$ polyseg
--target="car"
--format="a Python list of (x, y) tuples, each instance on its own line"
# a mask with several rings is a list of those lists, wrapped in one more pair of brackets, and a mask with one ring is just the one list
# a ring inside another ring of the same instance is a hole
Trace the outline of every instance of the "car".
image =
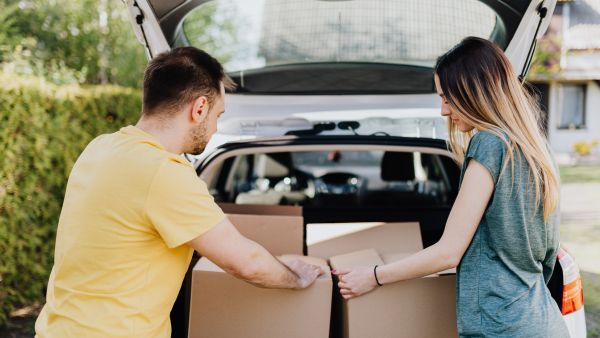
[[(198, 0), (126, 0), (134, 32), (150, 58), (174, 47), (191, 45), (199, 47), (216, 56), (238, 87), (226, 94), (226, 112), (220, 120), (218, 131), (200, 157), (186, 155), (219, 203), (260, 205), (301, 205), (306, 229), (305, 251), (322, 233), (311, 225), (334, 223), (355, 229), (337, 229), (342, 232), (358, 230), (367, 222), (416, 221), (420, 222), (423, 245), (428, 246), (439, 240), (459, 186), (459, 168), (448, 149), (446, 121), (440, 116), (440, 101), (435, 92), (432, 69), (437, 57), (467, 36), (475, 35), (491, 40), (503, 49), (520, 77), (524, 78), (531, 62), (536, 42), (547, 28), (557, 0), (501, 0), (439, 1), (433, 0), (371, 1), (241, 0), (216, 1)], [(586, 330), (581, 279), (577, 265), (569, 254), (561, 248), (554, 273), (548, 286), (563, 315), (572, 337), (586, 337)], [(173, 337), (187, 337), (191, 275), (189, 271), (172, 312)]]

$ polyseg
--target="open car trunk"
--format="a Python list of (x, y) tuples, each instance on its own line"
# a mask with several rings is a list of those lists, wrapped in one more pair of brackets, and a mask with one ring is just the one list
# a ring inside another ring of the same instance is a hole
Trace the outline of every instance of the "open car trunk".
[(463, 1), (411, 0), (394, 1), (372, 0), (333, 1), (329, 0), (308, 1), (300, 0), (257, 0), (250, 2), (242, 0), (126, 0), (137, 39), (147, 48), (149, 58), (174, 47), (191, 45), (204, 49), (218, 58), (238, 83), (240, 92), (263, 93), (313, 93), (318, 92), (341, 93), (415, 93), (432, 91), (431, 69), (437, 57), (467, 36), (477, 36), (491, 40), (505, 50), (517, 74), (524, 75), (529, 67), (536, 41), (547, 29), (557, 0), (467, 0)]
[[(317, 136), (297, 138), (292, 137), (226, 144), (197, 166), (197, 170), (222, 208), (243, 234), (263, 245), (273, 254), (296, 253), (322, 259), (332, 265), (351, 266), (369, 259), (391, 261), (435, 243), (440, 237), (458, 188), (458, 169), (442, 140), (367, 136), (362, 137)], [(288, 298), (299, 293), (279, 295), (286, 298), (269, 311), (269, 317), (283, 316), (300, 327), (289, 324), (278, 332), (268, 323), (273, 338), (284, 332), (286, 337), (361, 337), (369, 325), (369, 315), (384, 315), (387, 311), (388, 321), (379, 328), (384, 337), (396, 337), (398, 326), (416, 321), (404, 330), (419, 332), (421, 337), (435, 337), (443, 330), (446, 337), (456, 336), (454, 308), (454, 271), (449, 271), (447, 276), (433, 277), (371, 295), (347, 304), (340, 298), (335, 279), (329, 279), (330, 291), (324, 290), (316, 304), (296, 305), (285, 310), (280, 307), (293, 301)], [(245, 283), (219, 279), (207, 284), (206, 280), (215, 273), (205, 260), (197, 257), (192, 263), (172, 319), (174, 335), (196, 337), (230, 336), (238, 332), (229, 320), (243, 326), (243, 322), (253, 322), (248, 327), (258, 330), (256, 322), (265, 321), (260, 314), (268, 308), (270, 292), (278, 293), (282, 290), (246, 289)], [(304, 329), (301, 318), (320, 311), (321, 324), (314, 317)], [(393, 304), (407, 312), (403, 323), (396, 316)], [(228, 302), (219, 297), (219, 285), (228, 287)], [(383, 313), (373, 312), (369, 304), (359, 304), (365, 301), (380, 305)], [(252, 292), (263, 292), (261, 304), (251, 304), (256, 297)], [(303, 306), (314, 307), (301, 316), (294, 312)], [(226, 315), (230, 318), (219, 324), (215, 312)], [(247, 332), (247, 336), (265, 336), (265, 331)], [(431, 327), (425, 318), (435, 319), (439, 326)], [(387, 297), (398, 297), (406, 301), (386, 302)], [(237, 306), (231, 305), (231, 298), (239, 297)], [(415, 308), (413, 302), (418, 300), (422, 304)], [(199, 287), (212, 289), (203, 293)], [(243, 311), (247, 307), (255, 311)], [(320, 333), (313, 331), (321, 327)]]
[[(198, 174), (205, 181), (216, 200), (243, 234), (258, 242), (275, 254), (290, 253), (302, 254), (323, 259), (331, 266), (341, 268), (364, 264), (370, 266), (393, 261), (436, 243), (441, 236), (458, 189), (459, 169), (447, 149), (445, 141), (435, 139), (370, 136), (314, 136), (297, 138), (291, 137), (232, 143), (223, 146), (196, 166)], [(347, 303), (340, 298), (335, 278), (320, 282), (329, 285), (333, 291), (320, 291), (320, 304), (298, 305), (286, 310), (280, 307), (292, 301), (268, 301), (269, 297), (291, 297), (284, 295), (274, 296), (267, 290), (247, 286), (245, 282), (219, 279), (212, 284), (204, 282), (208, 273), (215, 273), (214, 267), (206, 268), (207, 262), (197, 256), (193, 260), (172, 314), (173, 337), (186, 337), (191, 327), (191, 337), (204, 337), (198, 332), (211, 332), (211, 337), (225, 329), (224, 337), (231, 334), (230, 328), (252, 322), (248, 329), (265, 334), (257, 323), (265, 322), (274, 330), (262, 316), (271, 303), (278, 304), (269, 314), (295, 320), (285, 337), (316, 335), (314, 327), (321, 327), (321, 337), (360, 337), (373, 328), (369, 322), (377, 318), (377, 337), (396, 337), (400, 331), (410, 332), (412, 337), (456, 336), (454, 299), (455, 271), (449, 271), (408, 283), (398, 283)], [(309, 313), (320, 319), (320, 323), (303, 329), (302, 318), (310, 318)], [(202, 321), (206, 313), (221, 313), (226, 319)], [(230, 287), (226, 301), (220, 296), (219, 285)], [(327, 325), (327, 333), (323, 335), (323, 320)], [(270, 331), (275, 338), (282, 331)], [(261, 298), (261, 305), (251, 303)], [(300, 308), (307, 315), (297, 315)], [(258, 333), (246, 331), (250, 337)], [(268, 292), (258, 295), (252, 292)], [(294, 318), (286, 317), (291, 312)]]

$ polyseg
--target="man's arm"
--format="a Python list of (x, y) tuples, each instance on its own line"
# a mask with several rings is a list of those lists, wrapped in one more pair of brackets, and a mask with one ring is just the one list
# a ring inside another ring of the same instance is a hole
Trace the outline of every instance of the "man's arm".
[(187, 244), (227, 272), (236, 277), (261, 287), (274, 288), (291, 288), (300, 289), (309, 286), (323, 272), (320, 267), (305, 263), (299, 259), (287, 258), (281, 261), (272, 256), (267, 250), (257, 243), (241, 235), (229, 220), (226, 218), (210, 230), (194, 239)]

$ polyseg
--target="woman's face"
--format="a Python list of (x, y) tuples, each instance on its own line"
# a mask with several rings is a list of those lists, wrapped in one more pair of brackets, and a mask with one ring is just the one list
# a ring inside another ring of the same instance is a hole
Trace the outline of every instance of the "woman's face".
[(458, 128), (462, 132), (467, 132), (471, 131), (474, 127), (461, 119), (459, 117), (452, 109), (448, 103), (445, 96), (442, 91), (439, 81), (439, 78), (437, 74), (435, 74), (434, 79), (436, 90), (442, 101), (441, 108), (441, 115), (447, 117), (453, 121), (453, 122)]

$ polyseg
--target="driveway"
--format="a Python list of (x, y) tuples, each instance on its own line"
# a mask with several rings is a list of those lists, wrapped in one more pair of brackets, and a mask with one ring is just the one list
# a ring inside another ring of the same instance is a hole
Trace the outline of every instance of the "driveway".
[(600, 275), (600, 183), (569, 183), (562, 185), (561, 206), (561, 239), (563, 247), (573, 255), (582, 270)]

